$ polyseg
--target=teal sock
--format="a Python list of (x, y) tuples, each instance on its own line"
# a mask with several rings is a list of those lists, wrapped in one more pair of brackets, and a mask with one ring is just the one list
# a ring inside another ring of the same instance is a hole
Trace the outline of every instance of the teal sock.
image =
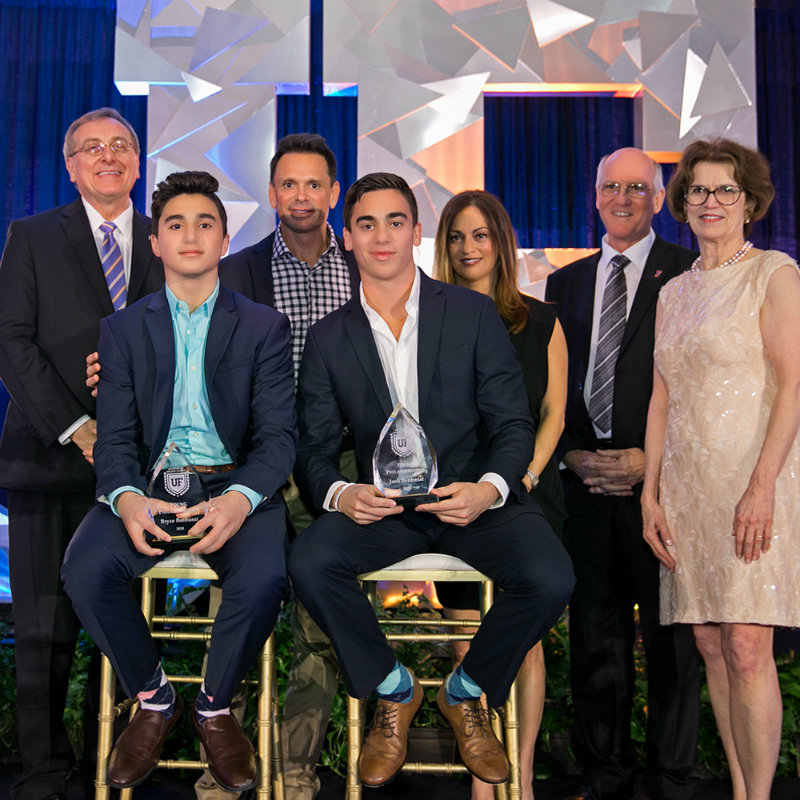
[(394, 668), (390, 671), (386, 677), (376, 688), (376, 692), (381, 699), (402, 703), (409, 703), (413, 697), (414, 691), (414, 685), (412, 676), (408, 669), (396, 660)]
[(445, 683), (445, 694), (448, 704), (455, 705), (462, 701), (479, 699), (483, 693), (481, 687), (476, 684), (466, 673), (460, 665), (455, 671), (448, 676)]

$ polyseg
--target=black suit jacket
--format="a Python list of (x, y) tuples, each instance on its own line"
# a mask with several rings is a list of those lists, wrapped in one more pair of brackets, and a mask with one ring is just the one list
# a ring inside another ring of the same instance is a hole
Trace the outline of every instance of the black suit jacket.
[[(510, 489), (509, 502), (536, 503), (522, 488), (521, 480), (533, 451), (534, 426), (529, 414), (521, 371), (509, 338), (493, 301), (480, 293), (435, 281), (420, 273), (418, 352), (419, 421), (438, 454), (439, 486), (455, 481), (476, 481), (484, 472), (495, 472), (505, 479)], [(369, 324), (357, 295), (309, 329), (301, 368), (298, 413), (301, 438), (295, 474), (299, 485), (308, 492), (319, 509), (332, 482), (344, 479), (338, 469), (343, 422), (350, 422), (353, 431), (359, 482), (373, 484), (371, 460), (378, 437), (392, 409), (391, 398)]]
[[(74, 444), (63, 446), (57, 442), (63, 431), (84, 414), (95, 417), (95, 402), (85, 384), (85, 356), (97, 349), (100, 319), (114, 313), (97, 249), (80, 197), (72, 203), (11, 223), (0, 267), (0, 378), (11, 396), (0, 445), (0, 485), (10, 489), (50, 492), (92, 492), (95, 484), (94, 472)], [(153, 254), (149, 240), (150, 224), (147, 218), (134, 211), (132, 261), (127, 300), (131, 303), (163, 285), (163, 266)]]
[[(617, 448), (643, 447), (647, 414), (652, 384), (655, 314), (658, 293), (662, 285), (690, 267), (697, 253), (667, 242), (656, 236), (643, 272), (626, 325), (615, 370), (612, 428), (613, 444)], [(566, 337), (569, 355), (567, 404), (564, 430), (558, 448), (559, 457), (573, 449), (596, 450), (598, 443), (583, 395), (589, 361), (596, 275), (600, 252), (558, 269), (547, 278), (546, 300), (556, 303), (558, 315)]]
[[(211, 316), (204, 357), (204, 369), (211, 412), (218, 435), (237, 468), (230, 479), (271, 499), (285, 482), (294, 461), (297, 442), (294, 401), (294, 373), (289, 347), (289, 321), (284, 315), (221, 287)], [(100, 326), (99, 356), (103, 367), (99, 392), (98, 439), (94, 452), (99, 496), (128, 484), (146, 491), (146, 478), (163, 451), (172, 418), (175, 371), (175, 345), (172, 318), (164, 289), (105, 319)]]
[[(219, 266), (220, 281), (229, 288), (242, 294), (256, 302), (275, 307), (273, 278), (271, 265), (275, 232), (253, 245), (223, 259)], [(353, 254), (345, 249), (343, 241), (337, 235), (336, 240), (349, 268), (351, 285), (351, 297), (357, 297), (360, 279)]]

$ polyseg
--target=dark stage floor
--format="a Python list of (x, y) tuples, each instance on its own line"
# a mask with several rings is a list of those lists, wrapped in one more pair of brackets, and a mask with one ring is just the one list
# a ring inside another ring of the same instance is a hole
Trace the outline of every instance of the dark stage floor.
[[(364, 800), (464, 800), (469, 798), (469, 783), (466, 778), (401, 775), (388, 785), (379, 789), (365, 789), (363, 793)], [(134, 800), (193, 800), (195, 795), (192, 787), (197, 773), (186, 774), (183, 778), (170, 772), (162, 771), (161, 776), (157, 775), (134, 790)], [(535, 783), (536, 800), (560, 800), (578, 790), (580, 782), (578, 776), (563, 776)], [(340, 800), (344, 797), (345, 781), (324, 768), (320, 773), (322, 780), (322, 788), (317, 800)], [(705, 780), (700, 782), (695, 800), (729, 800), (731, 793), (727, 783), (720, 781)], [(800, 779), (776, 779), (772, 794), (772, 800), (798, 800), (800, 796)], [(0, 800), (7, 800), (10, 796), (10, 787), (15, 769), (3, 764), (0, 768)], [(68, 800), (92, 800), (83, 792), (79, 779), (71, 781)], [(646, 796), (642, 793), (636, 793), (637, 800)]]

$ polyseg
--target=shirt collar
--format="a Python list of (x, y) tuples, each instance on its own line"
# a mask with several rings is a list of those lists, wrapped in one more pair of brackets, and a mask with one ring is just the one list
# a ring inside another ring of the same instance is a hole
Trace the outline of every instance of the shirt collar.
[[(186, 302), (178, 299), (166, 283), (165, 286), (166, 297), (168, 302), (172, 318), (175, 319), (181, 315), (189, 315), (188, 306)], [(214, 289), (207, 299), (192, 313), (207, 317), (209, 317), (213, 311), (219, 292), (220, 281), (218, 279)]]
[[(655, 239), (655, 234), (651, 227), (647, 236), (637, 242), (629, 247), (624, 251), (624, 255), (631, 260), (629, 261), (642, 269), (646, 262), (651, 248)], [(613, 257), (620, 253), (608, 244), (607, 234), (603, 236), (602, 245), (602, 249), (599, 267), (605, 269)]]
[[(273, 256), (288, 256), (295, 262), (300, 263), (298, 259), (291, 253), (281, 233), (281, 225), (279, 224), (276, 230), (273, 245)], [(331, 225), (327, 222), (327, 235), (328, 245), (321, 255), (319, 261), (329, 253), (338, 251), (338, 245), (335, 234)]]
[[(416, 320), (418, 315), (420, 287), (420, 272), (419, 267), (415, 267), (415, 274), (410, 293), (405, 305), (405, 309), (408, 315), (412, 320)], [(359, 292), (361, 305), (367, 317), (371, 324), (378, 319), (382, 319), (376, 310), (369, 306), (364, 293), (363, 284), (359, 282)]]
[[(132, 202), (129, 201), (127, 208), (115, 219), (109, 220), (116, 225), (115, 238), (121, 238), (127, 241), (132, 240), (132, 233), (133, 215), (134, 211)], [(84, 198), (81, 195), (81, 199), (88, 218), (91, 230), (94, 232), (99, 230), (102, 223), (106, 221), (104, 217)]]

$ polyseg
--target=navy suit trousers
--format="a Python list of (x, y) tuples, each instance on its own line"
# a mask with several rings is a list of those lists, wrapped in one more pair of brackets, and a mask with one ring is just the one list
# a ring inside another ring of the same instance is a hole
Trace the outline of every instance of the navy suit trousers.
[(418, 553), (433, 551), (457, 556), (493, 579), (500, 590), (472, 643), (463, 665), (466, 672), (486, 693), (490, 706), (502, 705), (526, 653), (561, 615), (572, 591), (574, 580), (570, 559), (537, 507), (512, 504), (486, 512), (465, 528), (443, 524), (435, 516), (411, 509), (368, 525), (359, 525), (339, 512), (323, 514), (293, 542), (289, 563), (295, 591), (304, 606), (333, 642), (350, 695), (364, 698), (384, 679), (395, 663), (395, 656), (378, 625), (374, 611), (355, 578), (358, 574), (385, 566)]
[[(222, 588), (222, 601), (212, 629), (205, 680), (207, 693), (214, 697), (217, 708), (227, 705), (273, 629), (287, 586), (285, 553), (287, 544), (285, 507), (281, 499), (261, 506), (248, 516), (239, 531), (216, 552), (203, 557), (218, 574)], [(84, 519), (69, 545), (62, 570), (66, 589), (87, 632), (110, 659), (127, 694), (132, 697), (140, 691), (159, 663), (159, 655), (130, 586), (135, 578), (158, 562), (160, 557), (146, 556), (136, 551), (120, 519), (105, 504), (96, 504)]]

